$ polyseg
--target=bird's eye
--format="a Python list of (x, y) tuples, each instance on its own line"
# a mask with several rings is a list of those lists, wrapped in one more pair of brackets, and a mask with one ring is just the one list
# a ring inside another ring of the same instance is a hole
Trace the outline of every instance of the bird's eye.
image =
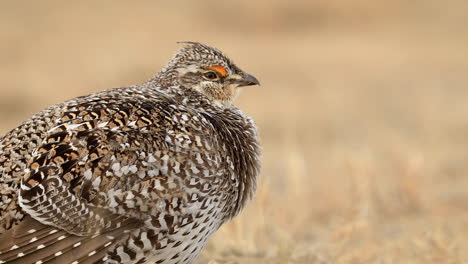
[(218, 78), (218, 76), (215, 72), (209, 71), (205, 73), (203, 74), (205, 75), (203, 75), (205, 79), (210, 80), (214, 80)]

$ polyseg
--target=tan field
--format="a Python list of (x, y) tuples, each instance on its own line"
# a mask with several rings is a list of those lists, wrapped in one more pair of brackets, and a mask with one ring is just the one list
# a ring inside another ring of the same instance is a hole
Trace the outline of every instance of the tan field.
[(468, 0), (437, 0), (393, 1), (349, 0), (283, 1), (279, 0), (205, 1), (0, 1), (0, 133), (5, 133), (36, 112), (48, 106), (73, 97), (109, 88), (143, 82), (159, 70), (179, 47), (177, 41), (193, 40), (212, 45), (226, 52), (240, 67), (258, 78), (263, 86), (245, 88), (237, 102), (238, 106), (255, 119), (261, 133), (263, 153), (263, 168), (256, 197), (236, 219), (219, 230), (209, 242), (197, 264), (389, 263), (468, 263)]

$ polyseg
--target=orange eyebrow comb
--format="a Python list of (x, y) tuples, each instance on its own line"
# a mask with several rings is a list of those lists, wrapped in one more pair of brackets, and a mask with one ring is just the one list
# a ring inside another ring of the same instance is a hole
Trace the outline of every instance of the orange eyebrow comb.
[(203, 69), (209, 70), (213, 70), (217, 72), (220, 76), (225, 77), (227, 76), (227, 71), (224, 66), (218, 65), (213, 65), (215, 66), (203, 67)]

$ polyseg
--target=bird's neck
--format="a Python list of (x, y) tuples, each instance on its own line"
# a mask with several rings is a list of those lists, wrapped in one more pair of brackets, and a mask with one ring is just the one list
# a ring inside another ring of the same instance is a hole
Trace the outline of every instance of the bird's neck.
[(176, 70), (165, 68), (159, 72), (153, 77), (141, 85), (144, 85), (142, 86), (154, 87), (158, 87), (163, 89), (175, 86), (179, 85), (178, 84), (177, 78), (178, 74)]

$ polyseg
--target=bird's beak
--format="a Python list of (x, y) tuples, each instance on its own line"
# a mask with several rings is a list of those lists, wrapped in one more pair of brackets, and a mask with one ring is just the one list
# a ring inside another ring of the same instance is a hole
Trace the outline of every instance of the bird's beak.
[(244, 77), (239, 80), (238, 79), (239, 87), (244, 86), (260, 85), (260, 83), (257, 78), (249, 74), (244, 74)]

